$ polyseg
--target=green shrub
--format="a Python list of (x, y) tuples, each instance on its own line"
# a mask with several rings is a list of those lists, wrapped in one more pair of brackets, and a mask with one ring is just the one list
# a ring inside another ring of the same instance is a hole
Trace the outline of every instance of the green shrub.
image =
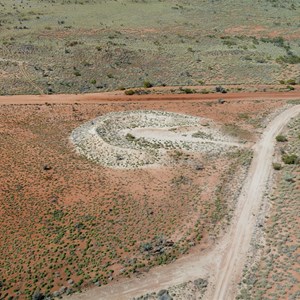
[(147, 252), (152, 250), (153, 248), (152, 244), (149, 242), (147, 243), (145, 243), (141, 244), (140, 250), (142, 251), (140, 252)]
[(298, 163), (299, 160), (297, 155), (295, 154), (287, 155), (289, 154), (284, 154), (282, 157), (283, 162), (286, 164), (294, 164)]
[(205, 89), (202, 89), (201, 92), (201, 94), (209, 94), (209, 90)]
[(196, 92), (196, 91), (189, 88), (180, 88), (180, 92), (181, 91), (187, 94), (192, 94)]
[(276, 135), (276, 141), (279, 142), (286, 142), (287, 140), (286, 136), (282, 135), (278, 135), (277, 137)]
[(81, 76), (81, 73), (79, 71), (75, 71), (74, 74), (76, 76)]
[(124, 95), (134, 95), (135, 93), (135, 91), (131, 89), (130, 90), (126, 90), (124, 93), (126, 94)]
[(229, 47), (231, 47), (236, 45), (238, 44), (234, 41), (230, 40), (225, 40), (224, 39), (223, 44)]
[(279, 163), (273, 163), (272, 166), (273, 164), (273, 169), (276, 170), (281, 170), (282, 168), (281, 164)]
[(150, 88), (154, 86), (153, 85), (152, 83), (148, 81), (144, 81), (143, 85), (145, 89), (146, 88)]
[(127, 132), (126, 139), (129, 141), (134, 141), (135, 139), (135, 138), (132, 134), (128, 133)]
[(287, 84), (292, 85), (296, 85), (296, 80), (294, 79), (290, 79), (286, 81)]
[(277, 63), (282, 63), (295, 64), (299, 64), (300, 62), (300, 56), (298, 56), (293, 54), (291, 55), (287, 55), (278, 57), (276, 60)]
[(281, 47), (287, 50), (287, 51), (290, 50), (290, 45), (287, 43), (285, 41), (283, 37), (276, 37), (272, 38), (266, 37), (262, 37), (260, 40), (265, 43), (272, 43), (274, 46)]

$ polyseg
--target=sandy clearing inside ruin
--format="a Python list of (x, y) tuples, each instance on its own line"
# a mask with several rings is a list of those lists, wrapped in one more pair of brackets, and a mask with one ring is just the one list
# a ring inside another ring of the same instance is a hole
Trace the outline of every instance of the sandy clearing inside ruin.
[(137, 138), (144, 138), (148, 140), (158, 140), (163, 141), (180, 142), (182, 141), (192, 143), (198, 142), (199, 143), (212, 143), (222, 145), (241, 147), (242, 145), (241, 143), (226, 141), (219, 140), (214, 137), (208, 138), (198, 138), (192, 135), (202, 134), (204, 136), (210, 134), (202, 131), (189, 130), (182, 134), (171, 132), (172, 128), (163, 129), (153, 128), (135, 128), (131, 130), (125, 131), (125, 133), (129, 133), (133, 135)]

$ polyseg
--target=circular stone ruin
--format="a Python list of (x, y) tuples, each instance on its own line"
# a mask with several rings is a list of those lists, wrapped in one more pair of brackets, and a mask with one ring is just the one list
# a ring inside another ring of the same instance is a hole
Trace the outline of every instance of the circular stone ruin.
[(71, 135), (71, 140), (79, 154), (106, 167), (121, 168), (127, 169), (152, 165), (164, 165), (168, 164), (170, 151), (180, 150), (190, 152), (196, 152), (217, 154), (226, 151), (232, 147), (240, 146), (232, 137), (224, 135), (217, 127), (212, 120), (177, 113), (149, 110), (141, 110), (139, 111), (133, 111), (115, 112), (104, 115), (90, 121), (82, 125), (74, 130)]

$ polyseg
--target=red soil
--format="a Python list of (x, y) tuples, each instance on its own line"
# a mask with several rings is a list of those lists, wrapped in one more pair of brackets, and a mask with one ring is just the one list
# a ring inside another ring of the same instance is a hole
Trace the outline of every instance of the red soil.
[[(201, 245), (201, 236), (205, 237), (205, 245), (210, 244), (208, 232), (212, 232), (211, 216), (215, 208), (216, 187), (223, 183), (222, 177), (236, 160), (222, 156), (210, 159), (197, 154), (180, 158), (168, 167), (131, 170), (113, 170), (94, 164), (75, 154), (69, 139), (71, 131), (84, 122), (97, 116), (113, 111), (152, 109), (184, 113), (213, 119), (220, 124), (238, 124), (246, 130), (250, 130), (254, 139), (260, 130), (257, 126), (267, 113), (283, 105), (284, 101), (271, 99), (300, 97), (297, 92), (281, 93), (186, 95), (164, 95), (126, 96), (121, 93), (37, 96), (14, 96), (0, 97), (0, 104), (23, 104), (0, 106), (0, 225), (2, 229), (0, 233), (0, 272), (3, 285), (1, 296), (29, 296), (38, 286), (44, 292), (53, 292), (63, 286), (69, 286), (67, 280), (71, 278), (78, 286), (88, 284), (94, 279), (102, 284), (113, 278), (144, 270), (150, 266), (172, 260), (189, 249), (190, 242)], [(140, 252), (141, 244), (148, 242), (155, 243), (155, 237), (163, 235), (167, 240), (175, 242), (177, 246), (166, 249), (166, 255), (150, 256)], [(204, 164), (205, 170), (199, 172), (193, 167), (197, 164)], [(224, 104), (218, 104), (215, 100), (221, 97), (228, 101)], [(271, 100), (256, 100), (263, 97)], [(222, 202), (226, 208), (225, 197)], [(46, 165), (52, 169), (45, 170)]]

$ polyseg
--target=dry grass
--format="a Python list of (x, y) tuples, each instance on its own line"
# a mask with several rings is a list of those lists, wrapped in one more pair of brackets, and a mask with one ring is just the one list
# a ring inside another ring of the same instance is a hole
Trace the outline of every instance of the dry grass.
[(0, 94), (10, 94), (91, 92), (143, 86), (145, 81), (157, 86), (165, 84), (174, 86), (208, 84), (243, 84), (278, 83), (281, 79), (285, 86), (294, 80), (298, 81), (299, 65), (291, 63), (300, 56), (298, 19), (300, 7), (297, 1), (244, 0), (237, 5), (231, 1), (201, 1), (173, 1), (133, 1), (129, 0), (107, 1), (40, 1), (36, 0), (17, 2), (10, 0), (2, 0), (0, 16)]

